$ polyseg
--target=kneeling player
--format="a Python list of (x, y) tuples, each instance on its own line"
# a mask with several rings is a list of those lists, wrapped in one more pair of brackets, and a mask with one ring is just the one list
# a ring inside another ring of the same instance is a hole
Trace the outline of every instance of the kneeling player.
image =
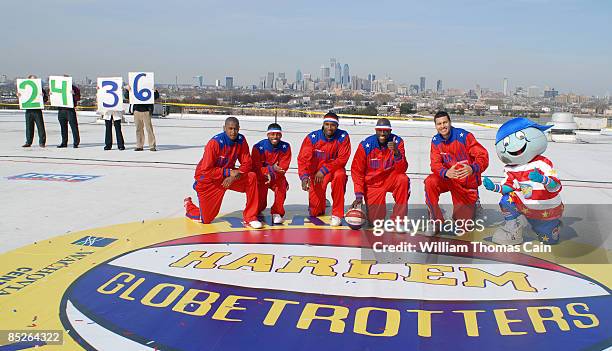
[[(425, 195), (431, 221), (445, 221), (439, 205), (439, 198), (442, 193), (450, 192), (453, 204), (453, 219), (458, 220), (474, 219), (475, 207), (478, 197), (478, 187), (481, 183), (481, 175), (487, 168), (489, 163), (488, 152), (475, 138), (473, 134), (463, 129), (452, 127), (449, 114), (444, 111), (439, 111), (434, 117), (435, 128), (439, 132), (432, 139), (430, 151), (430, 163), (432, 173), (425, 180)], [(436, 232), (432, 230), (430, 234)]]
[(371, 223), (378, 219), (384, 219), (386, 215), (386, 193), (392, 192), (395, 203), (391, 218), (403, 217), (407, 216), (407, 204), (410, 194), (410, 180), (405, 173), (408, 166), (405, 154), (404, 141), (398, 136), (391, 133), (392, 129), (388, 119), (382, 118), (377, 121), (375, 129), (376, 133), (363, 140), (359, 145), (351, 165), (351, 176), (353, 180), (356, 199), (353, 203), (354, 208), (365, 202), (367, 207), (368, 219)]
[(291, 160), (291, 149), (289, 144), (281, 140), (282, 136), (282, 130), (280, 124), (273, 123), (268, 126), (267, 133), (267, 139), (262, 140), (253, 146), (252, 152), (253, 170), (257, 174), (258, 182), (259, 201), (258, 213), (260, 213), (267, 207), (267, 200), (268, 188), (274, 192), (275, 199), (270, 211), (272, 218), (274, 224), (282, 224), (285, 213), (284, 204), (288, 187), (288, 183), (284, 174), (288, 170)]
[[(185, 199), (186, 217), (206, 223), (211, 223), (219, 212), (225, 192), (229, 190), (246, 193), (246, 207), (243, 213), (244, 222), (253, 228), (258, 229), (262, 227), (262, 223), (257, 220), (258, 187), (256, 174), (252, 170), (252, 161), (246, 139), (239, 131), (239, 120), (235, 117), (228, 117), (225, 121), (224, 132), (216, 135), (207, 144), (203, 156), (196, 169), (194, 188), (197, 192), (200, 208), (194, 205), (189, 197)], [(240, 168), (234, 169), (237, 159), (240, 163)]]
[(338, 129), (338, 116), (334, 113), (329, 113), (324, 116), (323, 127), (312, 132), (304, 138), (298, 157), (298, 171), (303, 190), (309, 192), (309, 211), (311, 216), (319, 216), (325, 214), (326, 200), (325, 196), (327, 185), (331, 182), (333, 204), (332, 205), (331, 226), (340, 226), (344, 215), (344, 198), (347, 179), (345, 167), (350, 156), (351, 148), (349, 135), (346, 131)]

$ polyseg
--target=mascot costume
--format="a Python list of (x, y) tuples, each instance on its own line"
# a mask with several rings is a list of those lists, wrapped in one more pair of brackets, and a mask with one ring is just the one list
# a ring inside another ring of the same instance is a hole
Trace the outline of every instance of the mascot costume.
[(561, 224), (560, 218), (563, 212), (563, 205), (560, 195), (562, 187), (559, 179), (551, 161), (542, 155), (547, 147), (547, 139), (544, 132), (552, 126), (543, 126), (525, 118), (515, 118), (503, 124), (498, 131), (496, 137), (496, 152), (501, 161), (505, 164), (505, 177), (500, 184), (496, 184), (488, 178), (484, 176), (483, 184), (487, 190), (501, 193), (500, 207), (505, 219), (505, 225), (497, 229), (493, 236), (493, 242), (500, 244), (519, 244), (523, 242), (522, 231), (526, 224), (525, 219), (529, 223), (541, 242), (548, 244), (558, 244)]

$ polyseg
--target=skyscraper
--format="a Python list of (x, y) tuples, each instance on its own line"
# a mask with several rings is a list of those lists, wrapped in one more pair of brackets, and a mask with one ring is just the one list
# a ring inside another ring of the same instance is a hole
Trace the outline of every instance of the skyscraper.
[(301, 71), (299, 68), (296, 73), (296, 82), (298, 83), (302, 81), (303, 80), (303, 76)]
[(340, 85), (341, 84), (342, 76), (342, 68), (340, 63), (338, 62), (337, 61), (335, 66), (334, 73), (334, 79), (336, 83), (336, 84)]
[(504, 78), (503, 81), (503, 94), (504, 96), (508, 96), (509, 95), (508, 78)]
[(420, 87), (420, 92), (424, 92), (425, 91), (426, 77), (420, 77), (420, 82), (419, 89)]
[(442, 84), (442, 80), (437, 80), (436, 87), (436, 92), (440, 94), (441, 93), (442, 93), (443, 88)]
[(344, 64), (344, 66), (342, 74), (342, 85), (347, 87), (350, 82), (349, 64), (348, 66), (348, 64)]
[(225, 85), (226, 89), (233, 89), (233, 77), (231, 76), (226, 76), (225, 79)]
[(268, 72), (266, 78), (265, 85), (265, 89), (269, 89), (267, 90), (273, 89), (274, 79), (274, 72)]
[(196, 81), (197, 86), (199, 87), (203, 87), (204, 79), (205, 78), (201, 75), (199, 75), (194, 77), (193, 77)]
[(540, 97), (542, 96), (541, 89), (537, 86), (531, 86), (527, 88), (528, 93), (528, 97), (533, 98)]
[(325, 66), (326, 65), (322, 65), (320, 69), (320, 79), (323, 81), (328, 81), (330, 78), (330, 68)]
[(375, 74), (370, 73), (369, 75), (368, 73), (368, 81), (371, 81), (369, 82), (376, 80), (376, 78)]
[(336, 71), (336, 66), (337, 60), (334, 58), (330, 58), (330, 74), (331, 78), (335, 78), (335, 73), (336, 75), (335, 69)]

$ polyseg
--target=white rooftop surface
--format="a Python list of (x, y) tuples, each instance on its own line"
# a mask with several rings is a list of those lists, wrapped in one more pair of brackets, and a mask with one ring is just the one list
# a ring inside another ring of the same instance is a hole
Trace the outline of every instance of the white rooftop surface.
[[(0, 208), (2, 215), (0, 222), (0, 253), (70, 232), (130, 222), (184, 216), (183, 198), (189, 196), (196, 197), (192, 187), (195, 166), (201, 158), (205, 144), (214, 135), (221, 132), (225, 116), (171, 115), (163, 119), (153, 119), (158, 148), (157, 152), (144, 151), (135, 153), (135, 128), (133, 124), (122, 124), (127, 150), (104, 150), (104, 124), (95, 123), (96, 117), (92, 112), (78, 112), (81, 141), (80, 149), (73, 149), (69, 130), (69, 148), (59, 149), (55, 147), (60, 141), (59, 126), (56, 112), (45, 111), (45, 125), (47, 133), (47, 148), (39, 148), (36, 131), (32, 148), (22, 148), (25, 138), (24, 111), (0, 111)], [(555, 165), (564, 184), (562, 196), (565, 204), (612, 204), (612, 144), (574, 144), (550, 143), (545, 154)], [(412, 193), (408, 204), (424, 204), (423, 178), (430, 173), (429, 162), (430, 139), (436, 133), (432, 122), (392, 121), (394, 132), (405, 139)], [(321, 120), (316, 118), (278, 118), (284, 130), (283, 139), (292, 145), (293, 159), (288, 177), (290, 184), (286, 205), (307, 205), (307, 194), (301, 190), (297, 173), (297, 154), (303, 138), (307, 133), (320, 127)], [(504, 167), (493, 151), (496, 129), (468, 124), (453, 124), (471, 131), (490, 152), (490, 165), (484, 175), (502, 177)], [(6, 179), (9, 177), (30, 172), (101, 176), (92, 180), (76, 183)], [(265, 137), (265, 129), (274, 117), (253, 117), (239, 116), (241, 123), (241, 133), (245, 135), (250, 146)], [(340, 128), (347, 130), (350, 134), (354, 152), (359, 141), (374, 133), (373, 126), (375, 122), (341, 118)], [(225, 196), (220, 214), (241, 210), (245, 200), (244, 194), (228, 191)], [(481, 189), (480, 194), (482, 204), (497, 204), (500, 195)], [(349, 205), (354, 200), (353, 185), (349, 177), (345, 204)], [(450, 203), (450, 193), (442, 196), (442, 203)]]

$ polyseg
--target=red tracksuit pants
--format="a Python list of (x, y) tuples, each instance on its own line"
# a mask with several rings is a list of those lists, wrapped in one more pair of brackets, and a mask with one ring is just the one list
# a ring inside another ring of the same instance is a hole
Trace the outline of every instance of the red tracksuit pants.
[(265, 184), (265, 180), (260, 179), (258, 185), (259, 200), (258, 205), (258, 213), (261, 213), (267, 206), (267, 197), (269, 189), (273, 191), (274, 195), (274, 202), (269, 213), (274, 214), (278, 214), (282, 217), (284, 217), (285, 213), (284, 205), (288, 188), (288, 183), (285, 176), (279, 176), (278, 174), (276, 179), (268, 184)]
[(222, 181), (208, 182), (196, 182), (194, 188), (197, 192), (200, 208), (192, 203), (186, 204), (186, 216), (192, 219), (199, 219), (203, 223), (207, 224), (212, 222), (219, 213), (224, 195), (227, 190), (231, 190), (243, 193), (246, 193), (246, 205), (243, 214), (243, 219), (247, 224), (251, 221), (257, 220), (258, 208), (258, 191), (257, 176), (253, 171), (242, 175), (239, 179), (233, 182), (230, 187), (226, 189), (222, 185)]
[(425, 180), (425, 191), (426, 203), (429, 209), (430, 219), (435, 220), (444, 220), (442, 212), (438, 204), (439, 200), (440, 194), (450, 191), (453, 204), (453, 218), (456, 220), (461, 219), (465, 220), (474, 218), (475, 204), (478, 198), (478, 193), (477, 189), (467, 188), (462, 185), (458, 182), (452, 179), (442, 179), (438, 174), (430, 174)]
[(400, 173), (394, 173), (386, 179), (384, 183), (378, 187), (370, 187), (366, 185), (365, 194), (365, 200), (367, 207), (368, 218), (371, 223), (377, 219), (385, 219), (386, 215), (386, 193), (391, 192), (395, 202), (391, 216), (392, 220), (398, 217), (402, 218), (406, 216), (408, 207), (407, 203), (410, 195), (410, 179), (406, 174)]
[(344, 207), (345, 193), (347, 181), (346, 170), (341, 168), (327, 174), (321, 183), (315, 183), (314, 176), (310, 178), (309, 201), (309, 211), (311, 216), (319, 216), (325, 214), (326, 200), (326, 193), (327, 185), (331, 182), (332, 198), (332, 215), (342, 218), (344, 217)]

